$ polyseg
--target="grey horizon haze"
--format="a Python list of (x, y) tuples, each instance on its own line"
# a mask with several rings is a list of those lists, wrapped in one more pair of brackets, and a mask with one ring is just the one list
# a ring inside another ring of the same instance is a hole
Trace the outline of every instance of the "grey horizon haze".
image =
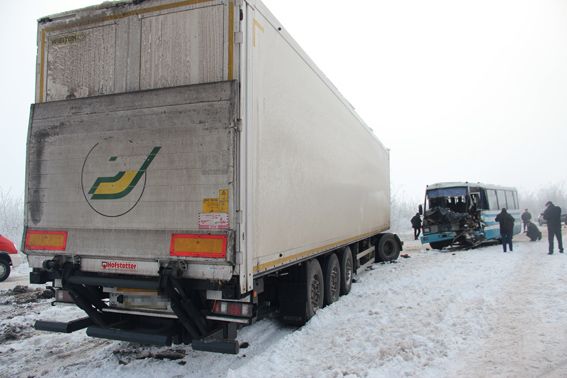
[[(351, 2), (332, 0), (263, 0), (265, 4), (351, 104), (362, 118), (391, 152), (392, 192), (420, 202), (427, 184), (443, 181), (477, 181), (516, 187), (521, 191), (536, 191), (552, 184), (566, 189), (567, 173), (561, 165), (567, 142), (567, 0), (480, 0), (473, 2), (458, 0), (357, 1)], [(0, 104), (2, 119), (0, 190), (23, 196), (26, 140), (30, 105), (34, 101), (35, 85), (37, 19), (56, 13), (102, 3), (94, 0), (26, 0), (17, 2), (0, 2), (0, 11), (4, 18), (0, 28), (3, 50), (0, 66), (3, 77)]]

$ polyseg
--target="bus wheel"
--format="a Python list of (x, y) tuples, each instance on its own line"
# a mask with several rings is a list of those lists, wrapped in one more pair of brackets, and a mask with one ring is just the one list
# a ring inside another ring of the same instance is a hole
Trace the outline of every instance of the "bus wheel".
[(338, 257), (333, 253), (327, 257), (325, 266), (324, 279), (324, 304), (329, 305), (337, 301), (339, 298), (341, 286), (341, 274)]
[(306, 311), (306, 320), (309, 320), (317, 311), (319, 309), (323, 307), (324, 299), (324, 280), (322, 270), (319, 262), (317, 259), (313, 259), (307, 263), (307, 282), (306, 288), (307, 292)]
[(396, 260), (399, 256), (400, 251), (400, 247), (394, 236), (391, 234), (385, 234), (380, 237), (378, 242), (376, 254), (378, 262), (382, 262)]
[(353, 266), (354, 266), (353, 261), (352, 253), (349, 247), (347, 246), (341, 254), (340, 265), (340, 278), (341, 276), (340, 285), (340, 294), (345, 295), (349, 293), (351, 289), (352, 285), (353, 273), (354, 275)]
[(442, 241), (438, 242), (430, 242), (430, 246), (434, 249), (440, 250), (450, 245), (452, 243), (449, 241)]

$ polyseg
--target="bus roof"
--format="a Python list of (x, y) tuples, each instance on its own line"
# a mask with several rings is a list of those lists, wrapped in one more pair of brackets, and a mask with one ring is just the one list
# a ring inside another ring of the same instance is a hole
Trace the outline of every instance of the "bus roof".
[(436, 183), (427, 185), (426, 190), (435, 189), (445, 188), (458, 187), (478, 187), (488, 189), (512, 190), (516, 191), (516, 188), (512, 187), (508, 187), (490, 184), (486, 184), (477, 182), (478, 183), (470, 182), (442, 182), (440, 183)]

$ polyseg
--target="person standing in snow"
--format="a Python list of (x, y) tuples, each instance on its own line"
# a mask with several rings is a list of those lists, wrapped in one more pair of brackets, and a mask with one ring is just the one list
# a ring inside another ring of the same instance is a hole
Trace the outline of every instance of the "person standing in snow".
[(509, 214), (505, 208), (502, 208), (500, 213), (496, 216), (495, 221), (500, 223), (500, 231), (503, 248), (503, 252), (507, 252), (507, 246), (509, 246), (510, 252), (513, 251), (512, 239), (513, 235), (513, 229), (515, 220), (514, 220), (513, 216)]
[(419, 213), (415, 213), (417, 214), (415, 216), (411, 218), (411, 224), (414, 231), (414, 239), (417, 240), (420, 234), (422, 223), (421, 218)]
[(528, 224), (531, 220), (532, 216), (526, 208), (523, 214), (522, 212), (521, 219), (523, 223), (523, 231), (526, 232), (528, 227)]
[(557, 238), (559, 252), (564, 253), (562, 241), (561, 220), (561, 208), (554, 205), (550, 200), (546, 204), (546, 209), (543, 214), (543, 218), (547, 221), (548, 235), (549, 246), (549, 250), (548, 254), (551, 255), (553, 254), (554, 246), (554, 238)]

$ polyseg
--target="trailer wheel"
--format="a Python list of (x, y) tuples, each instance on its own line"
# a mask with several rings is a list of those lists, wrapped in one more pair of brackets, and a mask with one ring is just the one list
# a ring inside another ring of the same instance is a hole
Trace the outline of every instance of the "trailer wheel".
[(327, 257), (325, 267), (324, 277), (325, 281), (324, 290), (324, 301), (325, 305), (329, 305), (337, 301), (339, 298), (341, 286), (341, 274), (338, 257), (333, 253)]
[(306, 287), (307, 291), (306, 312), (306, 321), (313, 317), (317, 310), (323, 307), (324, 299), (324, 280), (322, 270), (319, 262), (317, 259), (313, 259), (307, 263), (307, 283)]
[(2, 282), (6, 280), (10, 274), (10, 264), (6, 261), (2, 259), (1, 261), (0, 259), (0, 282)]
[(399, 256), (400, 251), (400, 247), (393, 234), (383, 234), (379, 240), (377, 247), (376, 255), (378, 261), (382, 262), (396, 260)]
[(341, 255), (340, 268), (340, 275), (341, 279), (340, 286), (340, 294), (345, 295), (349, 293), (351, 289), (352, 285), (353, 275), (353, 260), (352, 253), (349, 247), (346, 247)]

